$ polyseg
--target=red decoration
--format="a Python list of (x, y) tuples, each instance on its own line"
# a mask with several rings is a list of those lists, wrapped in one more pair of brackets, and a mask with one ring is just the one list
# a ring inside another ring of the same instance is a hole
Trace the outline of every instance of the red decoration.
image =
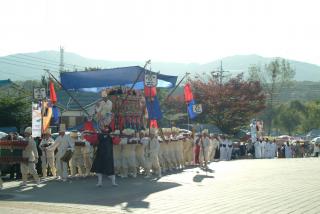
[(188, 83), (184, 86), (184, 90), (185, 102), (188, 103), (192, 100), (193, 100), (193, 96), (190, 84)]
[(158, 128), (157, 121), (158, 120), (150, 120), (150, 128)]
[(114, 145), (116, 145), (120, 144), (121, 140), (122, 139), (118, 136), (114, 136), (113, 138), (112, 136), (112, 141)]
[(50, 93), (50, 97), (52, 104), (56, 104), (57, 100), (57, 97), (55, 91), (53, 82), (50, 81), (49, 85)]
[(84, 123), (84, 127), (83, 130), (89, 132), (84, 134), (84, 139), (88, 141), (90, 144), (95, 145), (98, 143), (98, 136), (95, 129), (92, 121), (87, 121)]
[(156, 87), (146, 87), (145, 85), (144, 89), (145, 97), (155, 97), (156, 95)]

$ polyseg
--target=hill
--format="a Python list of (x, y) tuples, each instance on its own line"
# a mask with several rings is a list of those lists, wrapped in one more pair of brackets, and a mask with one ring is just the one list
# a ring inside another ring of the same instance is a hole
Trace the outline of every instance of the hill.
[[(41, 76), (45, 74), (44, 69), (48, 69), (54, 72), (54, 74), (58, 75), (59, 65), (59, 52), (55, 51), (42, 51), (40, 52), (17, 54), (0, 57), (0, 79), (22, 80), (31, 79), (36, 79), (40, 80)], [(159, 71), (164, 74), (183, 76), (187, 72), (201, 74), (205, 72), (210, 72), (219, 68), (222, 60), (224, 70), (230, 71), (229, 74), (232, 75), (242, 72), (246, 73), (250, 65), (257, 64), (263, 66), (273, 59), (255, 55), (236, 55), (234, 56), (227, 57), (204, 64), (191, 63), (157, 62), (152, 62), (152, 71)], [(74, 53), (65, 52), (64, 59), (65, 69), (68, 71), (81, 71), (88, 67), (110, 68), (127, 66), (138, 65), (143, 66), (145, 62), (139, 61), (111, 61), (86, 58)], [(320, 66), (303, 62), (290, 60), (291, 65), (295, 68), (296, 72), (295, 81), (320, 81)]]

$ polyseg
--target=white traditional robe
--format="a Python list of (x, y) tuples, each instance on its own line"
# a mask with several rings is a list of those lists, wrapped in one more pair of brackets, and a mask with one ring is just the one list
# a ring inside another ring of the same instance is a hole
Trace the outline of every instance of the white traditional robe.
[(227, 158), (226, 158), (228, 161), (231, 160), (232, 156), (233, 146), (233, 142), (229, 140), (227, 140), (227, 148), (226, 146), (227, 150)]
[(47, 168), (50, 167), (52, 175), (55, 176), (56, 176), (55, 158), (54, 155), (54, 149), (49, 149), (49, 145), (53, 145), (54, 141), (50, 136), (48, 139), (42, 139), (41, 143), (39, 145), (40, 150), (41, 148), (42, 154), (41, 158), (42, 166), (42, 171), (43, 177), (46, 177), (47, 175)]
[(285, 158), (292, 158), (292, 150), (290, 145), (288, 146), (289, 145), (285, 145)]
[(227, 160), (227, 141), (225, 140), (220, 140), (220, 160), (224, 161)]
[(255, 144), (254, 142), (255, 154), (255, 158), (259, 159), (260, 157), (261, 159), (261, 144), (258, 140)]
[(56, 166), (58, 174), (61, 177), (59, 178), (66, 179), (68, 176), (68, 165), (66, 162), (62, 161), (61, 160), (61, 159), (68, 149), (74, 151), (74, 143), (70, 136), (65, 134), (62, 136), (60, 135), (56, 138), (55, 143), (48, 149), (52, 149), (57, 148), (56, 161)]
[(26, 138), (27, 142), (28, 140), (28, 144), (25, 148), (22, 153), (22, 157), (28, 159), (28, 162), (24, 163), (23, 161), (20, 165), (20, 166), (22, 177), (22, 179), (24, 183), (26, 182), (28, 178), (28, 174), (31, 174), (37, 182), (37, 183), (40, 181), (37, 173), (35, 165), (37, 160), (38, 160), (38, 154), (36, 144), (33, 138), (31, 136)]

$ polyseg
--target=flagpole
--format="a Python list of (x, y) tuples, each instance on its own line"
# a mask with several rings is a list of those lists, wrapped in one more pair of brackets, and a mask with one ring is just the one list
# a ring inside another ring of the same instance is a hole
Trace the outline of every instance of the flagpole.
[(48, 69), (43, 69), (47, 72), (48, 72), (51, 77), (60, 85), (63, 89), (75, 102), (87, 116), (91, 116), (90, 115), (82, 106), (74, 96), (63, 86), (61, 82), (56, 79), (57, 78), (53, 76)]
[(188, 75), (190, 73), (186, 73), (183, 77), (175, 87), (174, 89), (170, 91), (170, 92), (167, 96), (164, 101), (166, 101), (173, 93), (179, 86), (182, 82)]
[(188, 104), (186, 104), (187, 114), (187, 126), (189, 131), (189, 127), (190, 123), (189, 125), (190, 121), (188, 109)]

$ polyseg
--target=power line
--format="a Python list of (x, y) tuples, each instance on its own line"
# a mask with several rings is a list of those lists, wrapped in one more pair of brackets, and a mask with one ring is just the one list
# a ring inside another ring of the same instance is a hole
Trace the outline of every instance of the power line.
[(41, 65), (28, 62), (17, 60), (2, 58), (4, 59), (0, 59), (1, 60), (3, 60), (11, 62), (26, 64), (28, 65), (35, 66), (43, 68), (44, 67), (48, 67), (52, 69), (57, 69), (55, 68), (54, 68), (50, 66), (50, 67), (46, 65)]
[[(1, 63), (3, 63), (19, 67), (28, 68), (38, 70), (43, 70), (46, 68), (44, 67), (36, 67), (28, 65), (24, 65), (18, 64), (12, 62), (2, 61), (1, 60), (5, 60), (0, 58), (0, 64)], [(54, 72), (59, 74), (59, 73), (58, 71), (54, 71)]]
[(58, 68), (59, 65), (55, 63), (49, 62), (44, 62), (40, 60), (32, 59), (25, 59), (27, 58), (12, 55), (7, 57), (11, 57), (19, 59), (26, 60), (27, 60), (35, 62), (42, 63), (43, 64), (44, 63), (49, 64), (55, 66), (57, 66)]
[[(5, 61), (0, 61), (0, 63), (4, 63), (13, 65), (17, 66), (31, 68), (31, 69), (44, 70), (42, 69), (47, 68), (47, 66), (41, 65), (25, 62), (20, 61), (16, 60), (7, 59), (3, 58), (0, 58), (0, 60), (4, 60)], [(16, 63), (19, 63), (28, 64), (30, 65), (26, 65), (16, 64)], [(57, 71), (52, 71), (58, 73), (60, 72)], [(55, 69), (55, 70), (57, 69), (52, 67), (51, 69)], [(12, 61), (15, 62), (17, 62), (15, 63), (12, 63)], [(38, 67), (35, 67), (36, 66)]]
[(16, 72), (8, 72), (1, 70), (0, 71), (2, 73), (9, 74), (10, 75), (14, 75), (20, 77), (27, 78), (34, 77), (36, 76), (29, 76), (19, 75), (21, 74), (17, 75)]
[[(21, 55), (26, 57), (35, 59), (44, 61), (51, 62), (57, 64), (58, 67), (60, 63), (59, 61), (58, 61), (47, 59), (40, 57), (36, 57), (25, 54), (20, 53), (16, 55)], [(75, 64), (68, 63), (64, 63), (64, 65), (68, 65), (74, 67), (82, 68), (85, 69), (85, 68), (86, 67)]]

